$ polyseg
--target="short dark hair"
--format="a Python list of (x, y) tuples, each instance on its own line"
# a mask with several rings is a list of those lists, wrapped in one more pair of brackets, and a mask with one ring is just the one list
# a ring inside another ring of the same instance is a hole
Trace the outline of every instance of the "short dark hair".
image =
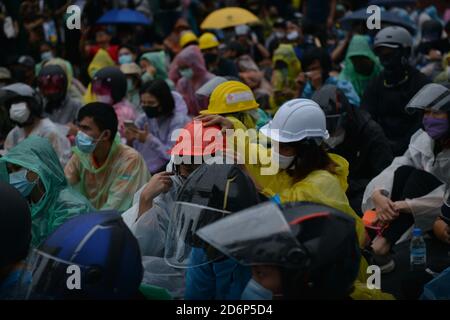
[(155, 80), (149, 81), (143, 84), (140, 91), (140, 95), (148, 93), (154, 96), (158, 99), (159, 103), (162, 108), (162, 116), (172, 116), (175, 109), (175, 102), (170, 88), (165, 80), (159, 79)]
[(84, 118), (89, 117), (93, 118), (94, 123), (96, 124), (101, 131), (108, 130), (111, 132), (110, 141), (113, 141), (117, 133), (118, 129), (118, 119), (115, 111), (113, 107), (107, 104), (98, 102), (93, 102), (95, 103), (90, 103), (81, 108), (78, 114), (77, 122), (81, 122)]
[(133, 54), (138, 55), (139, 55), (139, 52), (137, 47), (129, 43), (125, 43), (120, 45), (119, 50), (123, 48), (125, 48), (132, 52)]
[(304, 54), (302, 61), (302, 67), (305, 71), (316, 59), (320, 62), (321, 67), (323, 71), (323, 81), (325, 81), (327, 77), (328, 79), (328, 74), (331, 70), (332, 68), (332, 64), (330, 56), (326, 49), (314, 47), (307, 50)]

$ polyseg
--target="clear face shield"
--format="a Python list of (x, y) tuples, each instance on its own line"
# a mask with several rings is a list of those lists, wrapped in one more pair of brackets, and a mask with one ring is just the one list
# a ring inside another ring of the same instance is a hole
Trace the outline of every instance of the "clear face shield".
[(276, 265), (284, 267), (297, 267), (301, 266), (303, 261), (306, 261), (306, 251), (294, 236), (288, 223), (279, 207), (275, 204), (271, 202), (267, 202), (242, 211), (217, 222), (200, 229), (197, 233), (199, 237), (220, 251), (244, 265)]
[[(190, 268), (199, 266), (222, 259), (224, 255), (219, 253), (201, 239), (196, 234), (197, 230), (230, 214), (231, 212), (185, 202), (176, 202), (175, 206), (170, 218), (170, 223), (168, 233), (166, 240), (165, 253), (165, 260), (170, 266), (178, 268)], [(192, 249), (204, 249), (204, 251), (196, 250)]]
[(21, 274), (18, 285), (13, 294), (15, 299), (24, 300), (46, 300), (73, 299), (82, 299), (83, 287), (89, 282), (88, 278), (90, 273), (92, 278), (92, 271), (88, 267), (77, 265), (67, 261), (62, 260), (42, 251), (36, 249), (31, 251), (26, 261), (26, 265)]

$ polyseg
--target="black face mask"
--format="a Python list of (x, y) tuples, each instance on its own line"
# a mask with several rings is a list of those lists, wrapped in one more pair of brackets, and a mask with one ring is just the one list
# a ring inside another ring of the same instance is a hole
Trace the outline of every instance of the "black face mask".
[(216, 62), (218, 58), (218, 55), (213, 53), (207, 53), (203, 55), (205, 60), (205, 63), (208, 65)]
[(381, 63), (386, 71), (386, 72), (391, 73), (400, 70), (404, 70), (406, 62), (406, 57), (403, 56), (400, 50), (395, 50), (395, 51), (389, 54), (381, 55), (380, 53), (379, 58)]
[(148, 118), (154, 118), (158, 117), (161, 113), (159, 110), (159, 106), (142, 106), (143, 111), (144, 111)]

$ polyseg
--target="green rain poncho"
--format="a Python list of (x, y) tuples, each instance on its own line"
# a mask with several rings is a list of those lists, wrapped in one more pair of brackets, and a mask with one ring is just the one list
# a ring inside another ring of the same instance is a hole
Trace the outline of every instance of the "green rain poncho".
[(173, 91), (175, 87), (173, 82), (169, 79), (168, 74), (168, 69), (166, 65), (166, 57), (164, 51), (157, 51), (159, 52), (154, 52), (146, 53), (142, 55), (140, 60), (146, 60), (156, 69), (156, 73), (153, 75), (153, 79), (158, 80), (158, 79), (166, 81), (166, 82)]
[[(371, 49), (368, 42), (368, 37), (360, 35), (354, 35), (349, 45), (345, 59), (344, 66), (343, 70), (339, 76), (339, 79), (349, 81), (353, 86), (357, 94), (362, 97), (365, 89), (370, 80), (377, 76), (381, 72), (382, 68), (379, 60)], [(357, 73), (352, 62), (351, 58), (356, 56), (363, 56), (368, 58), (374, 63), (374, 67), (372, 73), (368, 76)]]
[[(46, 191), (43, 197), (38, 203), (30, 204), (32, 219), (32, 246), (36, 247), (43, 241), (56, 229), (67, 220), (82, 214), (95, 211), (88, 200), (82, 196), (68, 185), (63, 170), (56, 154), (48, 140), (44, 138), (36, 136), (31, 136), (14, 147), (0, 160), (0, 167), (5, 167), (6, 163), (15, 164), (33, 172), (37, 173)], [(5, 180), (5, 176), (0, 175)]]

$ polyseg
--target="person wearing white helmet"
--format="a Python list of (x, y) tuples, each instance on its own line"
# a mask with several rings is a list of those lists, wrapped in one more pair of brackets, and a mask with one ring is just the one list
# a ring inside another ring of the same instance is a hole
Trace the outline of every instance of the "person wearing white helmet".
[[(269, 197), (276, 197), (282, 202), (309, 201), (328, 205), (343, 211), (355, 219), (360, 246), (363, 247), (365, 243), (364, 227), (361, 220), (350, 206), (345, 192), (348, 187), (347, 178), (349, 170), (347, 161), (338, 155), (326, 153), (323, 142), (330, 137), (326, 127), (326, 118), (324, 112), (316, 102), (308, 99), (295, 99), (287, 102), (279, 108), (272, 121), (260, 129), (261, 133), (271, 139), (272, 143), (271, 151), (266, 150), (261, 145), (247, 142), (244, 151), (237, 142), (238, 151), (245, 160), (245, 167), (265, 195)], [(224, 117), (216, 115), (201, 116), (205, 126), (220, 124), (225, 129), (233, 129), (233, 123)], [(264, 164), (269, 162), (272, 167), (279, 168), (274, 172), (270, 172)], [(270, 153), (271, 159), (263, 158)]]

